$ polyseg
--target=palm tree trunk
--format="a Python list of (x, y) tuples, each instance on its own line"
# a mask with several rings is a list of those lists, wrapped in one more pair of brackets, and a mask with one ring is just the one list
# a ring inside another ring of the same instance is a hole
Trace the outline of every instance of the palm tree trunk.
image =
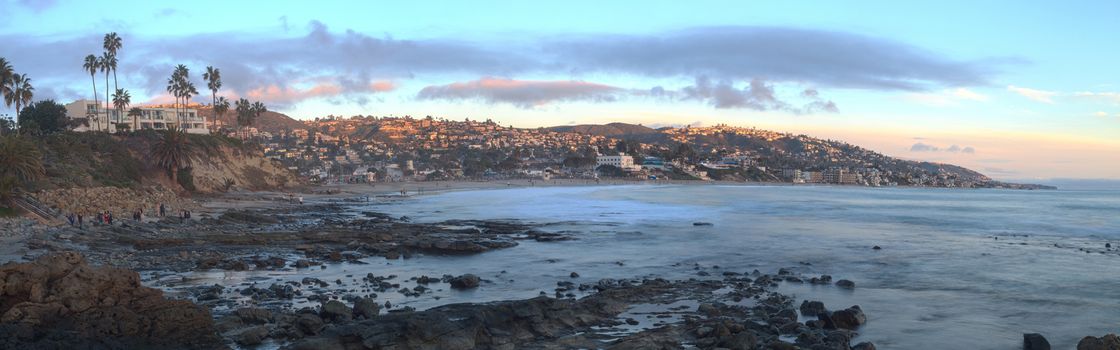
[(109, 105), (110, 96), (109, 92), (108, 83), (108, 72), (107, 70), (105, 74), (106, 96), (106, 104), (105, 108), (106, 112), (106, 131), (108, 131), (110, 126), (109, 116), (110, 114), (109, 112), (111, 109)]
[[(93, 74), (91, 74), (91, 80), (95, 99), (94, 120), (96, 120), (97, 110), (98, 109), (100, 104), (99, 102), (98, 95), (96, 87), (96, 80)], [(98, 124), (98, 128), (99, 130), (99, 126)]]

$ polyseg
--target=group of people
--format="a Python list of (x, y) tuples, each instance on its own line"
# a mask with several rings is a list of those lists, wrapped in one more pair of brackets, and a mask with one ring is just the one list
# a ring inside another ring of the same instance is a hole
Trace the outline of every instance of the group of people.
[(303, 204), (303, 198), (304, 197), (300, 196), (297, 198), (294, 193), (288, 193), (287, 198), (288, 196), (288, 203), (296, 203), (298, 199), (298, 204)]
[[(112, 211), (103, 211), (93, 215), (92, 222), (96, 225), (112, 225), (115, 219)], [(65, 216), (70, 226), (74, 226), (82, 229), (87, 219), (85, 215), (78, 213), (70, 213)], [(142, 221), (144, 217), (144, 209), (140, 208), (132, 212), (132, 219), (138, 222)], [(165, 217), (169, 209), (169, 207), (163, 203), (158, 203), (157, 208), (159, 217)], [(187, 210), (180, 210), (179, 215), (180, 219), (190, 219), (192, 215), (191, 211)]]

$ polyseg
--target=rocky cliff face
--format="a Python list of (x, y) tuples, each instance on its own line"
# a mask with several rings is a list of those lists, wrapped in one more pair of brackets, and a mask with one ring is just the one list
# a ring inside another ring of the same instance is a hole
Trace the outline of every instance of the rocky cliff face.
[(0, 348), (11, 349), (44, 348), (148, 348), (211, 349), (226, 348), (214, 327), (209, 311), (186, 301), (169, 300), (164, 298), (161, 291), (142, 286), (137, 272), (121, 269), (89, 266), (80, 254), (71, 252), (42, 257), (31, 263), (0, 265)]
[(255, 152), (245, 151), (227, 147), (221, 147), (216, 151), (204, 156), (192, 166), (192, 176), (196, 191), (204, 193), (213, 193), (227, 191), (227, 182), (233, 186), (229, 189), (262, 190), (270, 190), (294, 186), (299, 184), (298, 178), (292, 172)]

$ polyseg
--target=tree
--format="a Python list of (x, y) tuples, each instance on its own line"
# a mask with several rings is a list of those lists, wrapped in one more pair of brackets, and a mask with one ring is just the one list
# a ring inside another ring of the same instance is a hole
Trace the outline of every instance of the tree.
[(11, 106), (14, 104), (17, 116), (20, 114), (21, 107), (25, 106), (31, 103), (33, 96), (34, 88), (31, 84), (31, 79), (25, 74), (13, 74), (6, 84), (0, 88), (6, 105)]
[(177, 174), (179, 170), (190, 166), (194, 159), (193, 145), (190, 141), (186, 132), (178, 128), (173, 127), (163, 132), (161, 138), (154, 143), (151, 148), (151, 157), (156, 160), (157, 164), (168, 172), (172, 181), (178, 182)]
[(24, 132), (39, 134), (47, 134), (59, 132), (67, 130), (70, 125), (70, 121), (67, 116), (65, 107), (52, 100), (42, 100), (30, 105), (22, 110), (18, 117), (18, 124), (20, 128)]
[(8, 85), (12, 77), (15, 73), (13, 68), (8, 61), (4, 58), (0, 56), (0, 94), (4, 94), (1, 98), (6, 97), (5, 90), (2, 88)]
[(215, 116), (214, 121), (220, 120), (230, 108), (230, 102), (224, 97), (218, 97), (213, 108), (214, 114)]
[(0, 136), (0, 198), (5, 199), (24, 183), (34, 181), (44, 176), (45, 172), (42, 161), (42, 156), (38, 148), (34, 143), (19, 135)]
[(116, 32), (105, 34), (103, 41), (103, 48), (113, 57), (114, 57), (111, 68), (113, 72), (114, 86), (114, 90), (118, 90), (116, 71), (117, 69), (117, 63), (115, 58), (119, 50), (123, 46), (122, 39), (118, 36)]
[(254, 115), (254, 120), (259, 118), (263, 113), (267, 112), (267, 109), (264, 104), (258, 101), (253, 103), (251, 108)]
[[(116, 89), (116, 91), (113, 95), (113, 103), (117, 110), (119, 116), (124, 116), (124, 110), (129, 106), (130, 102), (130, 95), (127, 90), (123, 89)], [(118, 124), (120, 124), (120, 120), (118, 120)]]
[[(217, 115), (216, 109), (218, 104), (218, 98), (216, 95), (217, 91), (222, 87), (222, 83), (220, 70), (212, 66), (208, 66), (205, 73), (203, 75), (204, 80), (207, 82), (207, 87), (212, 93), (212, 103), (211, 107), (215, 110), (215, 115)], [(205, 119), (202, 120), (205, 126)], [(227, 110), (228, 108), (228, 101), (227, 103)]]
[(140, 127), (138, 123), (138, 118), (142, 115), (142, 111), (140, 108), (134, 107), (129, 110), (128, 115), (129, 116), (133, 118), (133, 124), (132, 129), (135, 130), (140, 130)]
[(117, 66), (117, 61), (115, 57), (108, 52), (104, 52), (100, 59), (100, 69), (105, 75), (106, 104), (105, 107), (106, 111), (112, 110), (109, 105), (110, 101), (110, 95), (108, 82), (109, 72)]
[(239, 129), (243, 129), (252, 125), (254, 121), (255, 115), (252, 104), (247, 99), (241, 98), (236, 103), (235, 109), (237, 116), (237, 122)]
[(189, 79), (189, 69), (184, 65), (180, 64), (175, 67), (171, 76), (167, 83), (167, 92), (175, 98), (175, 103), (174, 107), (176, 111), (176, 119), (181, 127), (181, 117), (179, 111), (179, 102), (187, 93), (190, 87), (188, 87)]
[[(86, 56), (84, 61), (83, 68), (90, 74), (92, 83), (96, 106), (99, 108), (100, 104), (97, 92), (95, 75), (98, 71), (100, 67), (100, 63), (97, 56), (91, 54)], [(100, 122), (97, 121), (98, 129), (100, 129)], [(94, 115), (96, 119), (97, 113), (95, 108)]]

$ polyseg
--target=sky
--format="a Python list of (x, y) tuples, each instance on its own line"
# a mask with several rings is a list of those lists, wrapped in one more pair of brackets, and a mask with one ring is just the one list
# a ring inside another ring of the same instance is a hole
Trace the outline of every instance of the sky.
[[(170, 102), (164, 87), (175, 64), (186, 64), (198, 89), (206, 90), (201, 75), (209, 65), (222, 70), (221, 96), (264, 101), (270, 108), (298, 119), (360, 115), (488, 119), (518, 127), (617, 122), (662, 126), (726, 124), (775, 130), (846, 141), (899, 158), (960, 164), (1004, 181), (1064, 178), (1120, 179), (1120, 69), (1117, 65), (1120, 1), (1023, 2), (1019, 1), (949, 1), (927, 2), (871, 1), (483, 1), (411, 2), (295, 1), (194, 1), (182, 4), (152, 1), (0, 0), (0, 55), (33, 80), (37, 98), (64, 101), (94, 97), (93, 84), (104, 94), (105, 77), (99, 74), (95, 81), (80, 67), (86, 54), (102, 54), (101, 36), (114, 31), (123, 38), (117, 78), (137, 103)], [(194, 101), (208, 104), (211, 92), (203, 91)], [(15, 110), (0, 106), (0, 116)]]

